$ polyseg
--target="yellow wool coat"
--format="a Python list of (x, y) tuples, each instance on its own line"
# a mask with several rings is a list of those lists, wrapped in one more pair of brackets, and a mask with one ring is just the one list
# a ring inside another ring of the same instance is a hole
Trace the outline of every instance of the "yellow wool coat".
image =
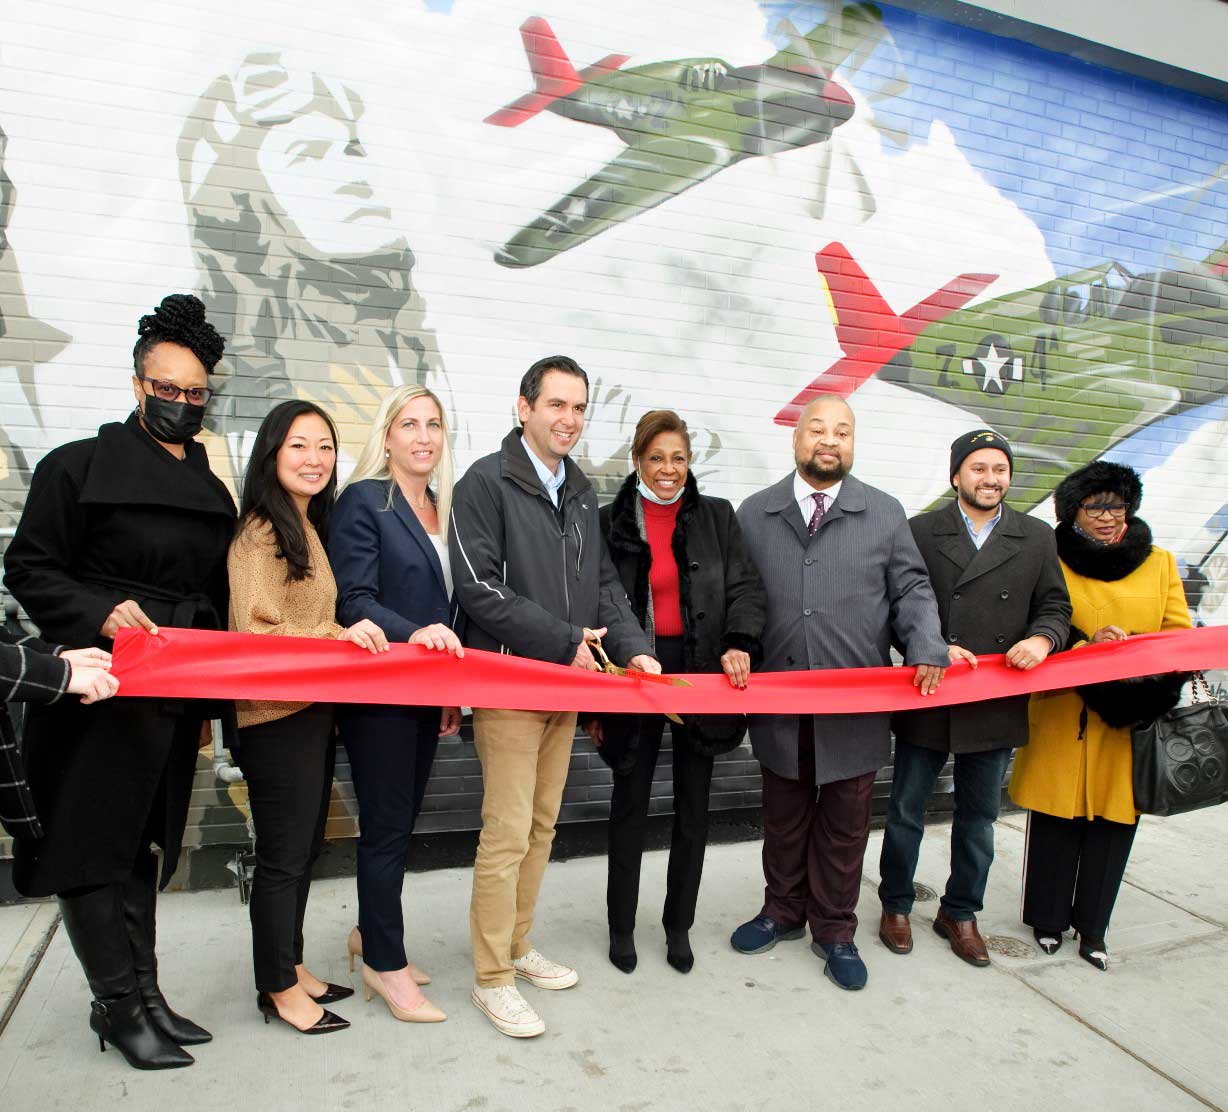
[[(1030, 744), (1017, 752), (1009, 789), (1010, 798), (1019, 806), (1063, 818), (1097, 817), (1128, 824), (1137, 820), (1132, 788), (1132, 754), (1129, 728), (1112, 728), (1089, 709), (1084, 738), (1079, 740), (1079, 721), (1084, 702), (1076, 692), (1061, 691), (1032, 695), (1029, 712)], [(1062, 567), (1072, 604), (1071, 624), (1089, 636), (1104, 625), (1115, 625), (1131, 634), (1190, 627), (1192, 623), (1174, 557), (1169, 551), (1154, 547), (1142, 564), (1124, 578), (1107, 582), (1075, 573), (1064, 561)]]

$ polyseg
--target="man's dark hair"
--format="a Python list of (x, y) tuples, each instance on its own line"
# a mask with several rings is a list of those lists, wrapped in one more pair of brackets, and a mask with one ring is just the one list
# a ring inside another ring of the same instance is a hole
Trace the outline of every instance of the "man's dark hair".
[(154, 312), (141, 317), (138, 326), (138, 338), (133, 351), (134, 370), (138, 378), (144, 378), (144, 361), (150, 350), (161, 342), (175, 343), (192, 351), (208, 372), (212, 372), (224, 352), (225, 341), (206, 317), (205, 306), (196, 296), (188, 294), (171, 294), (164, 298)]
[(572, 375), (579, 378), (583, 381), (587, 393), (589, 386), (587, 374), (574, 359), (563, 355), (556, 355), (539, 359), (527, 370), (520, 383), (519, 395), (525, 398), (531, 407), (535, 406), (541, 391), (542, 382), (546, 374), (552, 370)]
[[(257, 434), (243, 482), (240, 510), (240, 526), (252, 518), (266, 522), (271, 526), (278, 548), (277, 555), (287, 561), (287, 579), (300, 581), (308, 577), (311, 571), (307, 537), (299, 513), (291, 496), (281, 485), (277, 477), (277, 456), (295, 420), (304, 414), (314, 414), (324, 419), (335, 446), (338, 442), (334, 424), (328, 413), (314, 403), (297, 399), (281, 403), (267, 414)], [(327, 541), (329, 523), (336, 493), (337, 476), (335, 466), (325, 488), (310, 498), (306, 515), (322, 541)]]

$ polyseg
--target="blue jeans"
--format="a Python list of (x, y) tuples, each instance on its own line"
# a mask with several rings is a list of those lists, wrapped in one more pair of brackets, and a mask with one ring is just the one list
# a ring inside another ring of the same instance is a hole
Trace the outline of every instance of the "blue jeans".
[[(994, 851), (994, 824), (999, 812), (1002, 786), (1012, 750), (1003, 749), (954, 755), (955, 810), (951, 834), (950, 875), (940, 905), (953, 920), (971, 920), (980, 912)], [(924, 827), (926, 804), (949, 754), (896, 741), (892, 789), (881, 855), (879, 896), (885, 913), (910, 914), (914, 900), (914, 878)]]

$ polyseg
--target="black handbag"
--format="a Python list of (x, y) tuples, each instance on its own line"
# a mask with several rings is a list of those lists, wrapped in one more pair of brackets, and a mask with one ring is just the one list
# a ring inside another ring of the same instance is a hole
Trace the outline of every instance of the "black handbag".
[(1132, 731), (1134, 806), (1139, 812), (1164, 816), (1179, 814), (1228, 801), (1228, 716), (1201, 673), (1195, 673), (1192, 683), (1195, 702), (1188, 706), (1173, 708), (1149, 723), (1135, 727)]

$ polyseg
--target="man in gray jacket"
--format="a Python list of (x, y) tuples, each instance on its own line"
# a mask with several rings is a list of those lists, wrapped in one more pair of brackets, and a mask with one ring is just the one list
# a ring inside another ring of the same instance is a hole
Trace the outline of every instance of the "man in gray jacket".
[[(793, 437), (796, 472), (744, 501), (737, 515), (749, 550), (769, 593), (763, 671), (886, 666), (893, 642), (901, 649), (921, 698), (937, 689), (949, 660), (928, 575), (899, 501), (853, 477), (854, 414), (842, 399), (827, 395), (810, 403), (800, 417)], [(862, 989), (868, 974), (853, 940), (875, 774), (890, 758), (889, 714), (752, 716), (749, 734), (763, 773), (765, 903), (760, 914), (733, 932), (732, 947), (746, 954), (763, 953), (782, 939), (800, 938), (807, 923), (829, 979), (843, 989)]]
[[(499, 451), (476, 462), (455, 486), (449, 529), (449, 554), (456, 596), (465, 617), (466, 645), (586, 669), (597, 667), (586, 638), (601, 636), (611, 657), (647, 671), (660, 672), (603, 543), (596, 495), (588, 479), (568, 456), (582, 431), (589, 390), (586, 373), (568, 356), (554, 356), (535, 362), (522, 379), (517, 406), (521, 426), (508, 433)], [(476, 978), (471, 1000), (501, 1032), (518, 1038), (542, 1034), (546, 1025), (515, 988), (515, 976), (543, 989), (566, 989), (578, 983), (577, 971), (542, 956), (527, 939), (541, 882), (548, 860), (569, 765), (577, 713), (479, 709), (474, 711), (474, 735), (484, 779), (483, 822), (474, 868), (470, 919)]]

